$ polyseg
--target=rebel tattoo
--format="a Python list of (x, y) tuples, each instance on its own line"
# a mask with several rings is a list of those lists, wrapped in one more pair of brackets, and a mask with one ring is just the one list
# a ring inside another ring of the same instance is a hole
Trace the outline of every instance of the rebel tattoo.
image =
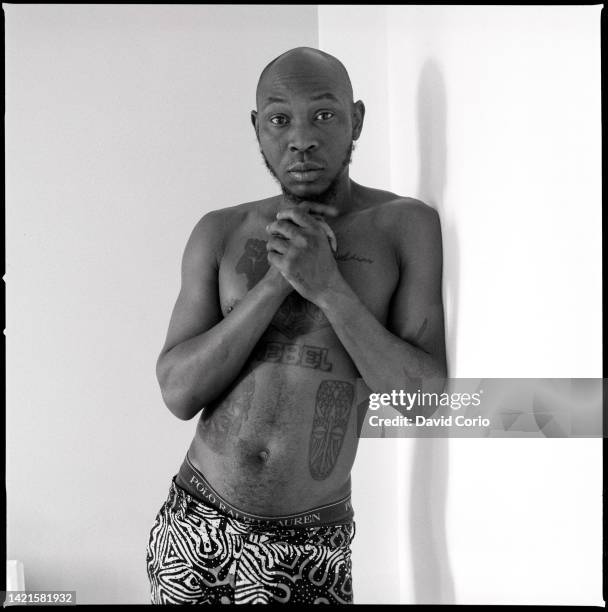
[(273, 363), (279, 363), (287, 365), (292, 365), (324, 371), (332, 371), (332, 364), (328, 360), (328, 349), (324, 347), (305, 345), (275, 341), (260, 342), (253, 351), (252, 356), (255, 360)]

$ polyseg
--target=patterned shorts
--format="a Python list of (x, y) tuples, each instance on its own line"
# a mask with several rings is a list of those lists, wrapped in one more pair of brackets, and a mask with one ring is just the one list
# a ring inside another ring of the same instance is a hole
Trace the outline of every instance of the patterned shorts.
[(175, 483), (173, 478), (167, 499), (160, 509), (150, 532), (147, 550), (147, 571), (151, 586), (151, 603), (156, 604), (289, 603), (352, 603), (351, 554), (350, 545), (355, 534), (355, 523), (288, 528), (259, 526), (235, 519), (193, 497)]

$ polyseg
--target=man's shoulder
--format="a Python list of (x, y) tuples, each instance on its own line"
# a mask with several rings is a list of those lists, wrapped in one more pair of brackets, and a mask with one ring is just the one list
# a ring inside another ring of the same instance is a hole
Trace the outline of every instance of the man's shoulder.
[(386, 203), (386, 207), (396, 219), (399, 223), (399, 228), (410, 235), (414, 232), (417, 234), (433, 231), (439, 226), (439, 215), (436, 209), (421, 200), (410, 197), (398, 196)]
[(276, 197), (272, 197), (261, 200), (252, 201), (216, 209), (207, 212), (197, 221), (190, 235), (186, 249), (186, 259), (196, 261), (206, 258), (211, 254), (218, 265), (225, 251), (227, 242), (232, 234), (239, 228), (244, 226), (249, 221), (255, 222), (255, 218), (265, 214), (271, 210), (276, 201)]
[(436, 209), (419, 199), (407, 196), (403, 196), (389, 191), (370, 188), (366, 188), (369, 205), (366, 210), (375, 217), (378, 223), (399, 232), (412, 227), (422, 229), (426, 226), (432, 226), (436, 224), (439, 218)]
[(401, 195), (388, 191), (374, 190), (369, 192), (370, 196), (368, 207), (363, 210), (364, 214), (371, 216), (366, 219), (366, 224), (377, 229), (394, 248), (399, 258), (410, 262), (420, 257), (421, 253), (425, 253), (430, 257), (441, 252), (441, 228), (439, 215), (436, 209), (419, 199)]
[(232, 232), (251, 218), (262, 216), (269, 213), (276, 204), (276, 196), (268, 198), (227, 206), (209, 211), (200, 218), (194, 228), (193, 233), (201, 238), (209, 239), (212, 238), (217, 241), (222, 241)]

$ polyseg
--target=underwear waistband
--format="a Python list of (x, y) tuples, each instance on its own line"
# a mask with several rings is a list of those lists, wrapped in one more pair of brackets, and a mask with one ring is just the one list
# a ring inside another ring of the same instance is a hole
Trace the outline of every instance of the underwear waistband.
[(228, 502), (217, 493), (198, 469), (193, 466), (187, 454), (175, 478), (175, 483), (197, 500), (214, 508), (224, 514), (235, 519), (262, 525), (281, 527), (303, 527), (319, 525), (339, 524), (352, 523), (354, 515), (349, 495), (335, 502), (306, 510), (295, 514), (276, 516), (264, 516), (250, 513), (239, 509)]

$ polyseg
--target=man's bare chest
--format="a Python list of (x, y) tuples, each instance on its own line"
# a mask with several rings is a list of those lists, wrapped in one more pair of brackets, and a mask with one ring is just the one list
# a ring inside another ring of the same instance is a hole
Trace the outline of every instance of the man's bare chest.
[[(386, 235), (363, 224), (355, 227), (351, 226), (343, 228), (334, 227), (338, 244), (334, 258), (341, 274), (364, 304), (382, 323), (386, 321), (390, 300), (399, 279), (399, 270), (393, 245)], [(222, 311), (225, 316), (266, 273), (269, 267), (266, 248), (267, 235), (263, 227), (249, 226), (235, 231), (226, 243), (219, 270), (219, 294)], [(321, 320), (322, 314), (314, 305), (302, 299), (294, 292), (282, 310), (286, 315), (295, 310), (314, 325), (315, 318)]]

